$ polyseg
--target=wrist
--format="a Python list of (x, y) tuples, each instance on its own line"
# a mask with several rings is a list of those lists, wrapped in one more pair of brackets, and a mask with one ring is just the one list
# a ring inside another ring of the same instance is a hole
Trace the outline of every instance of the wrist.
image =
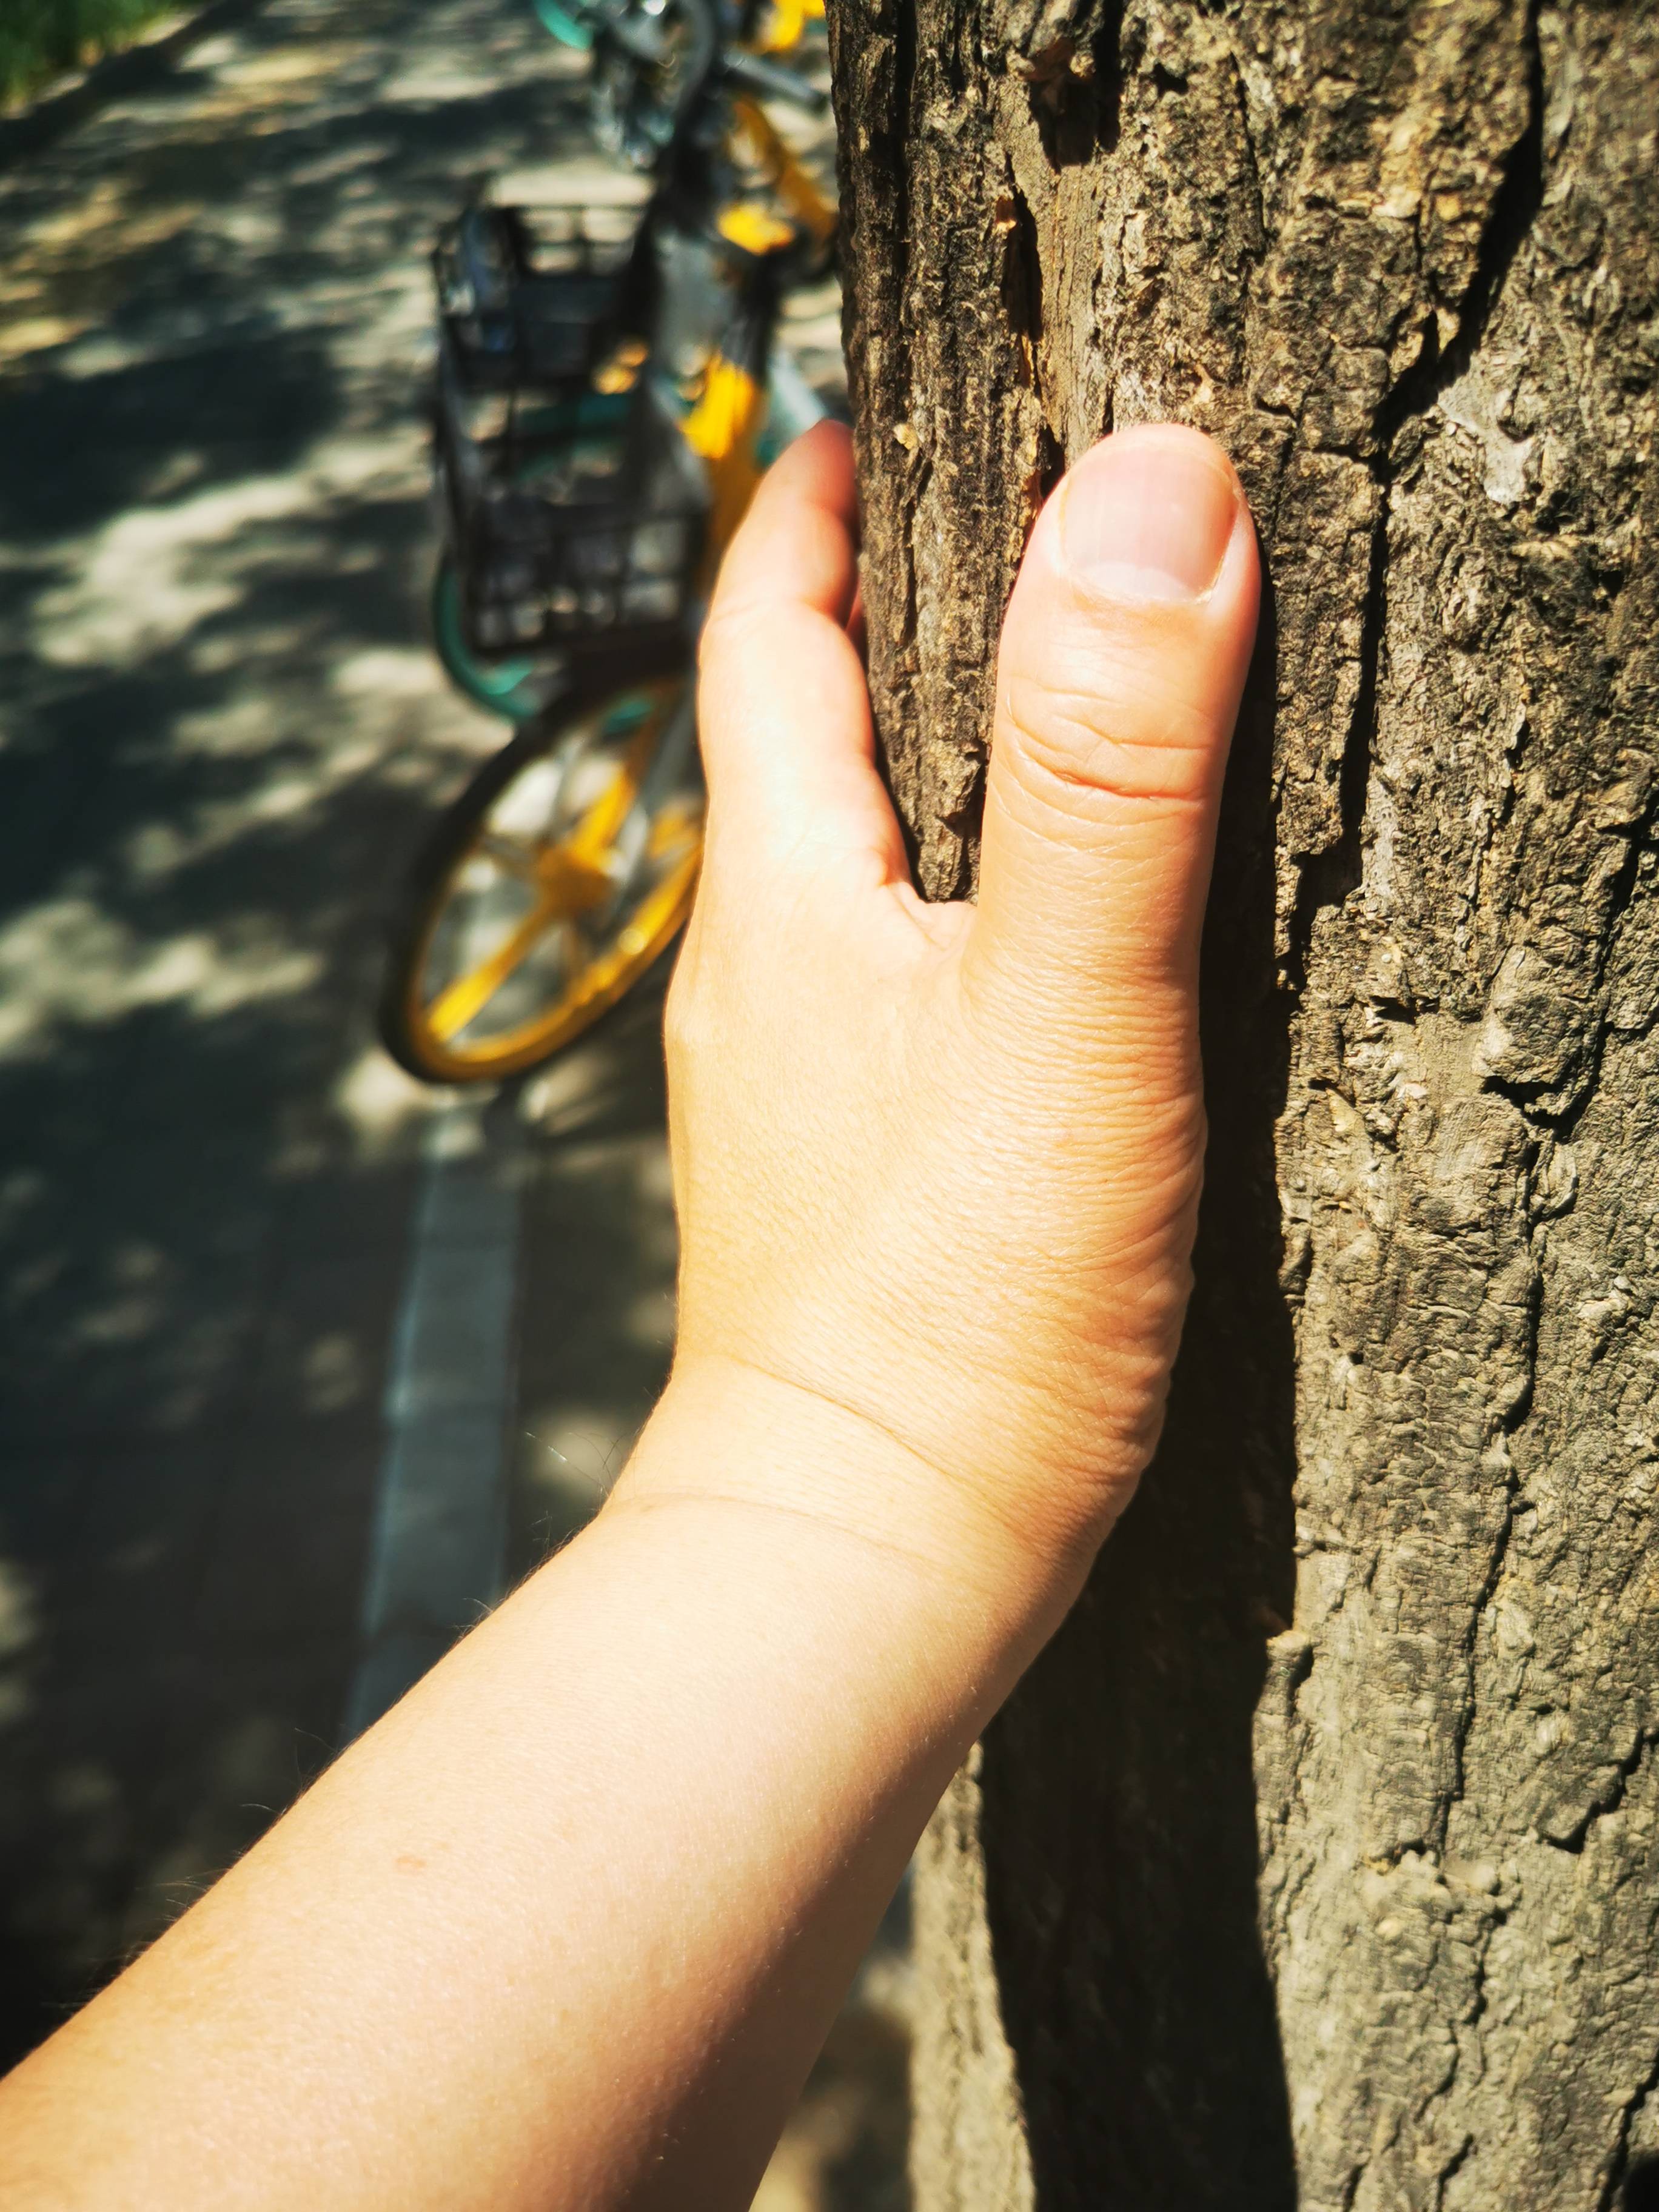
[(996, 1703), (1058, 1626), (1081, 1588), (1096, 1547), (1052, 1545), (1018, 1532), (978, 1495), (978, 1486), (936, 1465), (868, 1415), (762, 1368), (720, 1355), (679, 1360), (614, 1494), (609, 1511), (643, 1511), (697, 1504), (789, 1522), (793, 1543), (819, 1552), (828, 1571), (867, 1576), (873, 1560), (891, 1581), (893, 1605), (951, 1620), (975, 1647), (973, 1663), (997, 1676)]

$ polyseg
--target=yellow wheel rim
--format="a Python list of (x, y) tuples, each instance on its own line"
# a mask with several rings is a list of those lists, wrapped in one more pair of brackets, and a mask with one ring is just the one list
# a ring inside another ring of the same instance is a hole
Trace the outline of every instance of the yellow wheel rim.
[[(405, 1024), (422, 1064), (439, 1080), (472, 1081), (520, 1073), (568, 1046), (620, 999), (668, 946), (690, 913), (702, 855), (702, 793), (682, 787), (660, 797), (647, 824), (635, 822), (642, 782), (686, 689), (680, 681), (641, 689), (584, 718), (544, 762), (532, 763), (499, 794), (434, 896), (406, 991)], [(516, 799), (530, 805), (530, 778), (540, 769), (558, 791), (558, 810), (544, 836), (499, 826)], [(631, 826), (641, 849), (630, 860), (618, 843)], [(605, 734), (621, 708), (628, 723), (623, 734)], [(577, 777), (574, 802), (565, 787)]]

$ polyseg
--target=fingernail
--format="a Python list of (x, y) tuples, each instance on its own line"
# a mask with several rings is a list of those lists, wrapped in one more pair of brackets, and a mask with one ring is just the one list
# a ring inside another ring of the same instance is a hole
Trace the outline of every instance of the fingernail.
[(1109, 438), (1079, 462), (1066, 482), (1062, 515), (1062, 542), (1067, 564), (1097, 586), (1121, 595), (1167, 600), (1194, 599), (1208, 590), (1217, 580), (1234, 525), (1237, 504), (1234, 482), (1212, 449), (1194, 435), (1130, 431)]

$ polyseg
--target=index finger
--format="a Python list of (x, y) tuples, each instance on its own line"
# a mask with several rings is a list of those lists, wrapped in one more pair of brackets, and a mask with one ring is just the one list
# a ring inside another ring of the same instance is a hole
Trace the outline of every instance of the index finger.
[(749, 836), (776, 852), (795, 852), (806, 840), (878, 854), (884, 873), (904, 872), (903, 842), (874, 763), (874, 738), (862, 662), (846, 628), (856, 591), (855, 492), (850, 437), (842, 426), (825, 422), (795, 441), (763, 479), (726, 556), (702, 636), (699, 720), (710, 797), (711, 835)]

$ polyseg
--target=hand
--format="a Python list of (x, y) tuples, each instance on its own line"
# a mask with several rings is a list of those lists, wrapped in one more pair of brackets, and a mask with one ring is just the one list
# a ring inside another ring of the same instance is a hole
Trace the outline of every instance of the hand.
[(733, 1376), (882, 1439), (879, 1480), (855, 1451), (842, 1480), (821, 1465), (775, 1502), (827, 1514), (876, 1537), (961, 1559), (975, 1543), (1022, 1549), (1073, 1583), (1127, 1499), (1155, 1443), (1186, 1302), (1205, 1136), (1196, 1018), (1197, 951), (1224, 761), (1254, 635), (1259, 583), (1254, 534), (1236, 477), (1218, 447), (1173, 426), (1120, 432), (1073, 469), (1039, 517), (1003, 629), (978, 904), (924, 905), (911, 887), (901, 834), (877, 769), (863, 669), (847, 629), (855, 587), (850, 444), (830, 425), (799, 441), (766, 480), (727, 557), (705, 635), (700, 718), (711, 801), (702, 884), (667, 1009), (672, 1148), (684, 1251), (675, 1392), (705, 1397)]
[(979, 908), (921, 906), (875, 768), (862, 671), (844, 626), (854, 588), (847, 442), (828, 429), (799, 443), (768, 481), (729, 558), (708, 635), (702, 720), (713, 805), (707, 869), (671, 1006), (672, 1130), (684, 1239), (681, 1332), (674, 1377), (609, 1508), (472, 1632), (161, 1941), (9, 2079), (0, 2094), (0, 2167), (19, 2206), (314, 2207), (316, 2212), (745, 2205), (850, 1976), (948, 1776), (1056, 1620), (1152, 1449), (1182, 1310), (1202, 1146), (1194, 979), (1218, 785), (1255, 617), (1255, 546), (1232, 473), (1202, 439), (1175, 429), (1121, 434), (1082, 462), (1040, 519), (1005, 631)]

